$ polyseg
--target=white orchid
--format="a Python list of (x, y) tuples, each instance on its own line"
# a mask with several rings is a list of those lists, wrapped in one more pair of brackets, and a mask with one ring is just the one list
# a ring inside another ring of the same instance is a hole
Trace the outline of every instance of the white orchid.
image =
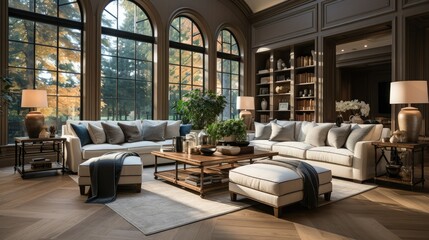
[(367, 117), (369, 114), (370, 110), (370, 106), (363, 101), (358, 101), (356, 98), (355, 100), (347, 101), (342, 101), (344, 100), (338, 101), (336, 101), (336, 111), (341, 112), (339, 113), (344, 112), (348, 110), (352, 110), (355, 111), (360, 110), (360, 115)]

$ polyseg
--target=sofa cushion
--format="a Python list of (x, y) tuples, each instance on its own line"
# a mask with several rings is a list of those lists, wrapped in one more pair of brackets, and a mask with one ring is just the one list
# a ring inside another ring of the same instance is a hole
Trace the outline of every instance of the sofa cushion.
[(274, 122), (272, 123), (271, 124), (271, 134), (269, 140), (272, 141), (292, 141), (294, 140), (295, 126), (295, 122), (293, 122), (285, 123), (284, 126)]
[(330, 123), (328, 124), (318, 124), (310, 129), (309, 129), (304, 142), (310, 144), (314, 146), (325, 146), (325, 143), (328, 132), (333, 126), (334, 125)]
[(143, 120), (142, 130), (143, 136), (143, 140), (152, 141), (161, 141), (165, 139), (165, 130), (167, 125), (167, 121), (161, 121), (147, 120)]
[(257, 122), (255, 122), (255, 135), (254, 139), (257, 140), (267, 140), (270, 138), (271, 134), (271, 122), (266, 124)]
[(116, 124), (110, 123), (106, 123), (102, 122), (101, 124), (106, 134), (106, 138), (108, 143), (113, 144), (120, 144), (124, 142), (125, 141), (125, 137), (123, 132), (120, 127)]
[(345, 166), (352, 166), (353, 162), (353, 156), (354, 156), (353, 152), (345, 148), (337, 148), (328, 146), (324, 146), (322, 147), (315, 147), (308, 150), (307, 150), (306, 154), (306, 158), (310, 160), (320, 161), (323, 162), (332, 163)]
[(277, 143), (272, 146), (272, 151), (279, 152), (279, 155), (292, 157), (304, 159), (306, 158), (306, 151), (309, 149), (313, 148), (313, 146), (304, 142), (288, 141), (286, 142), (281, 142)]
[(254, 146), (255, 149), (260, 150), (265, 150), (270, 151), (272, 150), (272, 146), (277, 143), (277, 142), (266, 140), (254, 140), (250, 141), (250, 143), (251, 146)]
[(338, 148), (340, 148), (344, 145), (351, 130), (351, 125), (347, 124), (340, 127), (333, 127), (329, 130), (326, 141), (326, 145), (331, 146)]
[(121, 129), (124, 135), (125, 141), (126, 142), (135, 142), (143, 140), (143, 138), (140, 129), (135, 125), (130, 124), (126, 124), (119, 122), (118, 121), (118, 125)]
[(98, 157), (104, 154), (109, 152), (120, 151), (125, 151), (128, 149), (122, 145), (116, 144), (102, 143), (104, 144), (90, 144), (82, 147), (82, 158), (84, 159), (88, 159), (94, 157)]
[(85, 125), (81, 124), (76, 124), (72, 123), (71, 125), (76, 135), (80, 140), (81, 146), (86, 146), (84, 145), (91, 144), (92, 142), (92, 141), (87, 128)]
[(95, 124), (97, 123), (88, 123), (88, 131), (92, 141), (94, 144), (98, 144), (105, 143), (106, 141), (106, 135), (103, 128), (102, 129), (101, 123)]
[(361, 125), (354, 125), (351, 129), (351, 131), (346, 141), (345, 146), (348, 149), (353, 152), (354, 150), (354, 148), (357, 142), (362, 140), (370, 133), (374, 126), (375, 125), (367, 125), (369, 126)]
[(127, 150), (131, 152), (135, 152), (139, 154), (150, 154), (150, 152), (155, 151), (159, 151), (162, 145), (157, 142), (151, 141), (143, 141), (145, 140), (136, 142), (129, 143), (125, 143), (121, 145), (127, 149)]

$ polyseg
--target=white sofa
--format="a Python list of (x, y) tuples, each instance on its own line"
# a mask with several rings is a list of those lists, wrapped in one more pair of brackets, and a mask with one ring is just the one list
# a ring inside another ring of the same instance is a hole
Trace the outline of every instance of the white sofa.
[[(159, 151), (162, 145), (172, 146), (172, 142), (171, 138), (180, 135), (180, 121), (160, 120), (142, 120), (130, 121), (89, 121), (85, 120), (79, 121), (73, 121), (69, 120), (62, 127), (62, 136), (67, 138), (65, 154), (67, 167), (73, 172), (77, 172), (79, 165), (90, 158), (97, 157), (109, 152), (118, 151), (124, 151), (135, 152), (139, 154), (143, 164), (145, 166), (154, 164), (155, 158), (150, 153), (153, 151)], [(77, 125), (84, 126), (88, 129), (88, 125), (91, 124), (91, 130), (94, 126), (103, 129), (102, 122), (114, 125), (121, 123), (133, 126), (137, 126), (140, 131), (143, 131), (145, 122), (153, 124), (166, 123), (165, 130), (163, 135), (165, 140), (160, 140), (156, 141), (143, 139), (138, 141), (127, 142), (125, 138), (125, 142), (117, 144), (113, 144), (109, 143), (109, 139), (107, 135), (105, 142), (95, 141), (90, 133), (91, 143), (82, 145), (81, 140), (76, 133), (71, 125), (72, 123)], [(163, 163), (172, 162), (166, 159), (158, 158), (158, 163)]]
[[(373, 178), (375, 171), (375, 150), (371, 143), (373, 141), (378, 141), (385, 137), (390, 136), (390, 129), (384, 128), (382, 124), (343, 124), (341, 128), (336, 127), (334, 123), (320, 123), (301, 121), (283, 121), (275, 120), (267, 124), (255, 123), (255, 134), (250, 136), (251, 143), (256, 149), (277, 151), (280, 154), (274, 158), (287, 158), (303, 160), (314, 166), (319, 166), (331, 170), (333, 176), (349, 179), (360, 182)], [(378, 171), (382, 172), (386, 170), (383, 164), (378, 164)], [(346, 128), (350, 129), (348, 134)], [(340, 141), (345, 138), (344, 143)]]

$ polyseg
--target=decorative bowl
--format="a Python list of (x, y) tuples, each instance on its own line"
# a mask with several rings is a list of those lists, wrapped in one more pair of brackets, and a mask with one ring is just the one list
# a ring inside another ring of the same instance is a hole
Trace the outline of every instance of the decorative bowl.
[(204, 147), (200, 148), (201, 155), (202, 154), (206, 156), (210, 156), (213, 155), (214, 151), (215, 153), (217, 149), (215, 148), (217, 147)]
[(388, 165), (390, 166), (386, 166), (386, 170), (387, 174), (388, 177), (395, 178), (399, 177), (399, 174), (401, 169), (401, 165)]
[(225, 155), (236, 155), (240, 154), (241, 150), (241, 148), (236, 146), (221, 146), (220, 148), (220, 152)]

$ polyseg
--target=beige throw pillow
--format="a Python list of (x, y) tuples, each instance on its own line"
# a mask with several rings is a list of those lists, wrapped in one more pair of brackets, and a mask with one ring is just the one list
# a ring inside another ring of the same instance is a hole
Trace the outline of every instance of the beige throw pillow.
[(167, 121), (159, 121), (143, 120), (142, 129), (143, 140), (154, 141), (161, 141), (165, 140), (165, 130), (167, 125)]
[(254, 139), (257, 140), (267, 140), (270, 138), (271, 134), (271, 122), (266, 124), (257, 122), (255, 122), (255, 135)]
[(98, 126), (92, 123), (88, 123), (88, 131), (91, 139), (94, 144), (98, 144), (105, 143), (106, 141), (106, 135), (104, 131), (103, 127)]
[(340, 127), (334, 127), (330, 129), (328, 133), (326, 143), (327, 141), (327, 145), (332, 146), (336, 148), (340, 148), (343, 147), (351, 130), (351, 125), (347, 124)]
[(269, 140), (272, 141), (292, 141), (294, 140), (295, 128), (295, 122), (292, 122), (284, 123), (284, 125), (281, 125), (273, 122), (272, 124), (271, 122), (271, 134)]
[(317, 125), (310, 129), (308, 131), (306, 135), (305, 142), (309, 144), (317, 147), (321, 146), (325, 146), (325, 141), (329, 130), (332, 128), (333, 124), (320, 124), (322, 125)]
[(353, 152), (354, 152), (354, 149), (357, 142), (363, 140), (366, 136), (372, 129), (375, 126), (371, 125), (367, 126), (369, 127), (362, 127), (358, 125), (354, 125), (356, 126), (353, 126), (349, 135), (347, 139), (345, 144), (346, 148)]

